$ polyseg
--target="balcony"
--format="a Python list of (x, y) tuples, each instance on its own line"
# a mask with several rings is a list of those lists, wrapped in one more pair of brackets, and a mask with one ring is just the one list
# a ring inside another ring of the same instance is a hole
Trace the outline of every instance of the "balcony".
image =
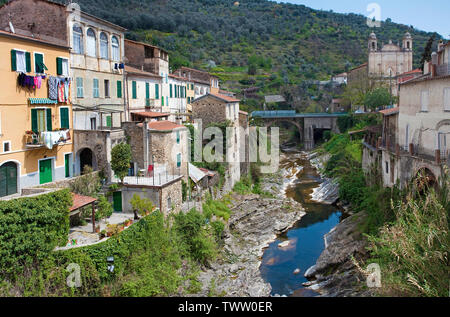
[(60, 130), (58, 131), (47, 131), (39, 132), (27, 131), (25, 135), (25, 142), (27, 148), (40, 148), (44, 146), (51, 150), (55, 145), (61, 145), (65, 144), (71, 140), (71, 135), (70, 130)]

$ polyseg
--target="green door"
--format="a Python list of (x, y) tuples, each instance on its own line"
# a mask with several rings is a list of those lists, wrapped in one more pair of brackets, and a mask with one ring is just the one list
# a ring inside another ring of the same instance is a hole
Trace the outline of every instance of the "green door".
[(71, 154), (66, 154), (65, 157), (65, 177), (68, 178), (70, 177), (70, 160)]
[(109, 128), (113, 127), (112, 126), (112, 120), (111, 116), (107, 116), (106, 119), (106, 126)]
[(15, 163), (9, 162), (0, 167), (0, 197), (4, 197), (7, 196), (12, 195), (18, 192), (17, 185), (17, 167)]
[(114, 192), (113, 195), (113, 203), (114, 211), (117, 212), (122, 212), (122, 193), (120, 192)]
[(50, 159), (46, 160), (43, 160), (39, 162), (39, 168), (40, 184), (44, 184), (49, 183), (53, 181), (52, 174), (52, 169), (51, 164), (52, 166), (52, 160)]

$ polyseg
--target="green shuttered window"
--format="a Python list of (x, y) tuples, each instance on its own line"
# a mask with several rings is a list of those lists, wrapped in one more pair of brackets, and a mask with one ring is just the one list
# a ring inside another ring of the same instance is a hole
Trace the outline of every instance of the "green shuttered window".
[(132, 97), (133, 99), (137, 99), (137, 83), (136, 81), (132, 81)]
[(117, 98), (122, 98), (122, 81), (117, 81)]
[(70, 128), (69, 117), (69, 109), (67, 108), (60, 108), (60, 114), (61, 128), (64, 129), (68, 129)]
[(155, 84), (155, 99), (159, 99), (159, 84)]

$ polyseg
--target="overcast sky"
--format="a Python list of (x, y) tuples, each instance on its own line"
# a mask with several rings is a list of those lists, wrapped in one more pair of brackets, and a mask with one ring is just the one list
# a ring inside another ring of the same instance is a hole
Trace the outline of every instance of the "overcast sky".
[(381, 20), (383, 21), (390, 17), (394, 22), (413, 26), (418, 29), (431, 32), (436, 32), (442, 35), (445, 39), (450, 39), (450, 0), (378, 0), (374, 1), (362, 0), (285, 0), (277, 2), (287, 2), (304, 5), (315, 9), (330, 10), (341, 13), (354, 13), (366, 15), (371, 14), (367, 10), (368, 5), (372, 3), (377, 3), (381, 9)]

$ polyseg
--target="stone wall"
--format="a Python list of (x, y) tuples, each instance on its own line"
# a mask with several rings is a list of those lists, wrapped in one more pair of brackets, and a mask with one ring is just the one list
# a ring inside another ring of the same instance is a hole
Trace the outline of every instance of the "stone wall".
[(0, 10), (0, 29), (6, 31), (11, 31), (9, 27), (9, 22), (11, 21), (17, 34), (27, 35), (48, 42), (68, 46), (68, 37), (66, 23), (67, 15), (65, 6), (46, 1), (26, 0), (13, 1), (3, 6)]
[(94, 131), (74, 130), (74, 153), (76, 153), (76, 174), (80, 174), (81, 170), (79, 157), (82, 150), (86, 148), (90, 149), (93, 153), (94, 157), (93, 160), (94, 170), (102, 171), (103, 170), (109, 181), (112, 177), (111, 162), (111, 151), (114, 146), (122, 142), (126, 142), (125, 134), (123, 130), (111, 131), (102, 131), (96, 130)]
[(147, 169), (144, 162), (145, 158), (144, 153), (144, 136), (143, 127), (139, 127), (135, 122), (123, 122), (123, 128), (128, 139), (129, 139), (129, 143), (131, 147), (132, 152), (132, 156), (133, 162), (137, 163), (139, 169)]
[[(181, 210), (182, 200), (182, 187), (181, 178), (179, 180), (166, 186), (161, 189), (161, 204), (160, 208), (163, 213), (167, 216), (171, 212), (177, 212)], [(169, 206), (169, 197), (170, 199), (171, 206)]]
[[(150, 137), (149, 139), (150, 157), (154, 157), (154, 163), (159, 164), (166, 165), (169, 174), (187, 176), (187, 168), (188, 148), (187, 129), (180, 129), (169, 132), (151, 130), (149, 133)], [(181, 152), (181, 166), (177, 168), (177, 154)], [(180, 141), (178, 145), (177, 141), (176, 131), (180, 131)]]
[(226, 104), (222, 102), (216, 100), (212, 98), (207, 98), (207, 97), (200, 100), (196, 101), (192, 104), (192, 117), (195, 121), (195, 119), (202, 119), (202, 128), (203, 130), (212, 123), (217, 122), (225, 122), (227, 117), (226, 112)]

